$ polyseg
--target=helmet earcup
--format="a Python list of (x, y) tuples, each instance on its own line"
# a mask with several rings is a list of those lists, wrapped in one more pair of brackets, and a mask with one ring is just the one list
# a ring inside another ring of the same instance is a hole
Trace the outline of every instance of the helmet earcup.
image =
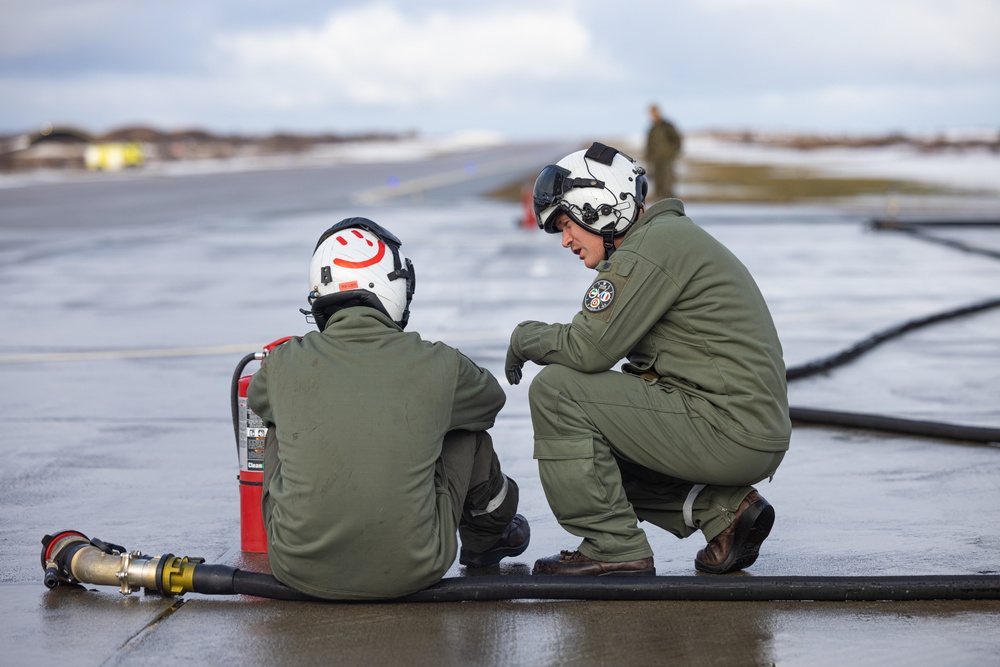
[(645, 174), (645, 170), (641, 170), (636, 177), (636, 196), (637, 202), (640, 208), (645, 207), (645, 202), (649, 187), (648, 180)]

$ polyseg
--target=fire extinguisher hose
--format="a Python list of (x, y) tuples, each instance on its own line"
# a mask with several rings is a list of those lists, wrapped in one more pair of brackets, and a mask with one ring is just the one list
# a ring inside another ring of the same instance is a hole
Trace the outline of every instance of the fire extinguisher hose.
[(258, 357), (258, 353), (252, 353), (245, 356), (237, 365), (234, 371), (231, 384), (231, 407), (234, 435), (236, 439), (237, 447), (240, 443), (239, 422), (239, 409), (238, 405), (239, 395), (239, 381), (246, 366)]

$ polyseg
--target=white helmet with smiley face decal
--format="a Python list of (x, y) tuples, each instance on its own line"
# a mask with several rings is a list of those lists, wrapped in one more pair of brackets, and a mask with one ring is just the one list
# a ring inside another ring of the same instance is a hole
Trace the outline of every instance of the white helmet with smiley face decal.
[(415, 275), (410, 259), (401, 258), (399, 251), (401, 244), (397, 237), (367, 218), (356, 217), (343, 220), (322, 234), (316, 245), (309, 270), (310, 290), (308, 298), (312, 311), (305, 311), (314, 317), (320, 330), (324, 329), (330, 315), (340, 309), (352, 306), (367, 306), (376, 308), (387, 315), (402, 328), (406, 326), (409, 315), (409, 305), (415, 290)]

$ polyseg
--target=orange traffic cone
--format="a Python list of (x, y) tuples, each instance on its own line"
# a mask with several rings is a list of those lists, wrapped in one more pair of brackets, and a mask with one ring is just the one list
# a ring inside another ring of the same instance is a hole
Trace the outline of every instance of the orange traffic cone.
[(533, 188), (529, 187), (525, 187), (522, 191), (522, 202), (524, 211), (522, 219), (522, 227), (533, 229), (537, 228), (537, 219), (534, 211), (533, 200)]

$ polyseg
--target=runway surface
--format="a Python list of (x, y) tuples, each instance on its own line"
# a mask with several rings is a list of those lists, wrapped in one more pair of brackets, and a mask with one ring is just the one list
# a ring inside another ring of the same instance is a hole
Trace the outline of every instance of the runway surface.
[[(483, 199), (482, 193), (533, 173), (575, 146), (535, 145), (475, 150), (419, 161), (174, 175), (89, 177), (0, 189), (0, 417), (5, 427), (0, 485), (0, 650), (9, 664), (70, 662), (83, 665), (264, 664), (550, 665), (565, 664), (990, 664), (999, 650), (1000, 602), (613, 602), (523, 601), (431, 604), (324, 604), (191, 595), (180, 601), (100, 589), (44, 588), (39, 560), (41, 536), (68, 528), (146, 553), (196, 556), (249, 569), (266, 570), (266, 557), (240, 552), (237, 465), (229, 404), (230, 378), (238, 360), (271, 340), (310, 329), (298, 309), (305, 305), (308, 260), (318, 233), (342, 218), (365, 214), (398, 235), (419, 276), (409, 329), (454, 345), (502, 379), (503, 358), (511, 328), (524, 319), (567, 321), (575, 312), (592, 275), (553, 237), (520, 225), (520, 205)], [(999, 574), (1000, 449), (984, 444), (843, 428), (797, 426), (784, 465), (759, 491), (776, 507), (777, 522), (757, 564), (739, 576)], [(856, 202), (846, 206), (688, 205), (689, 215), (744, 260), (770, 303), (789, 367), (822, 357), (902, 321), (1000, 296), (1000, 261), (866, 225), (878, 208)], [(1000, 308), (908, 333), (835, 370), (789, 384), (792, 405), (1000, 428)], [(506, 472), (518, 480), (533, 539), (527, 553), (491, 574), (527, 575), (533, 560), (577, 545), (551, 518), (532, 456), (527, 390), (536, 369), (528, 365), (521, 385), (506, 387), (508, 402), (492, 432)], [(701, 535), (682, 541), (649, 526), (658, 576), (690, 576)], [(938, 231), (971, 244), (1000, 249), (1000, 228)], [(448, 577), (471, 576), (457, 561)]]

